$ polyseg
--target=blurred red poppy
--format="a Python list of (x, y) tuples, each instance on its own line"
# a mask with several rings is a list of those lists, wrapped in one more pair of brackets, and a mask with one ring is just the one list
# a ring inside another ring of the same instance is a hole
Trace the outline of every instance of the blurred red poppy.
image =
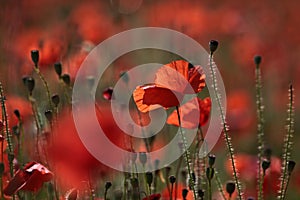
[[(189, 128), (193, 129), (198, 127), (198, 125), (203, 126), (206, 124), (209, 119), (210, 115), (211, 105), (211, 99), (206, 97), (203, 101), (199, 98), (193, 98), (193, 99), (189, 101), (184, 104), (179, 108), (181, 120), (181, 126), (184, 128)], [(176, 110), (168, 117), (167, 122), (169, 124), (173, 124), (171, 125), (179, 126), (178, 117), (177, 111)], [(199, 123), (195, 123), (194, 117), (198, 115), (199, 114), (194, 112), (199, 112), (199, 108), (200, 109)], [(198, 109), (197, 103), (198, 103), (199, 107)], [(196, 102), (194, 101), (199, 101), (197, 102)]]
[(200, 92), (205, 86), (205, 77), (200, 66), (194, 66), (186, 61), (182, 60), (177, 60), (163, 66), (156, 72), (155, 79), (153, 84), (149, 84), (137, 87), (134, 92), (133, 95), (134, 100), (138, 108), (142, 112), (147, 112), (154, 109), (158, 108), (158, 104), (166, 108), (178, 106), (184, 95), (185, 94), (191, 94)]
[(23, 168), (25, 169), (19, 169), (14, 176), (9, 182), (7, 186), (6, 186), (4, 190), (4, 194), (10, 196), (20, 190), (36, 192), (41, 188), (44, 182), (46, 182), (50, 181), (53, 177), (53, 173), (46, 168), (46, 167), (39, 163), (34, 162), (30, 162)]

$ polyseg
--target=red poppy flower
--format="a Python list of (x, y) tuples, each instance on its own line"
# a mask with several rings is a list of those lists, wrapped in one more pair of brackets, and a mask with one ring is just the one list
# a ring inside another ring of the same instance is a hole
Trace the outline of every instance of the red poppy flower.
[(13, 177), (5, 188), (4, 190), (4, 194), (10, 196), (20, 190), (37, 192), (35, 191), (37, 191), (41, 188), (44, 182), (46, 182), (50, 181), (53, 177), (53, 173), (46, 168), (46, 167), (41, 164), (34, 162), (30, 162), (23, 168), (25, 169), (19, 169), (16, 173), (14, 177)]
[[(203, 126), (206, 124), (209, 119), (211, 107), (211, 99), (206, 97), (203, 101), (199, 98), (194, 98), (187, 102), (179, 108), (181, 120), (181, 126), (184, 128), (189, 128), (193, 129), (198, 127), (198, 125)], [(168, 118), (166, 123), (178, 126), (179, 126), (178, 117), (177, 111), (175, 110)], [(194, 112), (199, 112), (200, 108), (200, 114), (199, 119), (199, 123), (195, 123), (194, 117), (198, 115), (199, 115), (199, 114)], [(198, 107), (199, 104), (199, 108)]]
[(157, 193), (158, 194), (153, 194), (147, 197), (143, 198), (143, 200), (159, 200), (161, 198), (161, 194)]
[(177, 60), (163, 66), (156, 72), (155, 79), (153, 84), (149, 84), (137, 87), (134, 92), (133, 95), (134, 100), (138, 108), (142, 112), (147, 112), (154, 109), (158, 108), (158, 104), (166, 108), (178, 106), (184, 95), (185, 94), (191, 94), (200, 92), (205, 86), (205, 77), (200, 66), (194, 66), (187, 62), (183, 60)]

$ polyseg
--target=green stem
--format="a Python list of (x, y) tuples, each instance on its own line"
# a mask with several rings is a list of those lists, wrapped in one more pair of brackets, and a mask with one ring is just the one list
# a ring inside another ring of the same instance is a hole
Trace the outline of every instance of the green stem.
[(181, 125), (181, 119), (179, 111), (179, 107), (177, 105), (176, 107), (178, 118), (180, 132), (183, 143), (183, 147), (185, 159), (189, 176), (189, 187), (192, 189), (194, 197), (195, 200), (197, 199), (194, 180), (193, 179), (194, 176), (193, 176), (190, 164), (191, 164), (190, 157), (190, 153), (188, 149), (187, 144), (186, 138), (183, 132)]
[(211, 53), (209, 57), (209, 62), (211, 73), (213, 83), (213, 87), (215, 95), (215, 98), (219, 107), (220, 115), (222, 122), (223, 130), (227, 147), (228, 149), (232, 167), (234, 179), (237, 187), (238, 195), (239, 199), (241, 200), (243, 199), (242, 194), (240, 183), (238, 177), (237, 170), (235, 164), (234, 154), (234, 150), (232, 146), (231, 139), (229, 135), (229, 127), (226, 122), (224, 112), (223, 114), (223, 110), (221, 102), (221, 97), (218, 91), (217, 85), (217, 81), (215, 75), (216, 73), (215, 68), (215, 64), (213, 61), (213, 56)]
[(215, 176), (214, 174), (217, 186), (218, 189), (223, 199), (224, 200), (226, 200), (226, 196), (224, 191), (223, 188), (222, 183), (220, 179), (218, 171), (215, 169)]
[(208, 193), (207, 191), (208, 196), (208, 200), (212, 200), (212, 195), (211, 184), (211, 180), (208, 180), (208, 187), (207, 185)]
[(287, 174), (287, 168), (288, 160), (290, 159), (290, 155), (292, 148), (292, 142), (291, 140), (293, 136), (294, 130), (294, 101), (293, 90), (294, 90), (292, 85), (290, 85), (289, 92), (289, 98), (288, 115), (287, 122), (288, 120), (287, 131), (286, 136), (284, 144), (283, 165), (283, 168), (281, 178), (280, 188), (279, 193), (280, 191), (278, 199), (284, 200), (285, 198), (285, 189)]
[(262, 162), (262, 157), (264, 149), (264, 117), (263, 112), (264, 110), (262, 93), (262, 89), (261, 72), (259, 64), (258, 65), (257, 63), (255, 72), (256, 80), (256, 95), (257, 115), (258, 121), (257, 130), (258, 150), (258, 172), (257, 176), (258, 188), (258, 200), (262, 200), (263, 198), (263, 175), (261, 166)]
[(46, 90), (48, 101), (49, 105), (51, 110), (53, 110), (53, 106), (52, 104), (50, 92), (48, 84), (44, 77), (41, 73), (38, 67), (34, 67), (34, 69), (37, 74), (42, 81), (44, 86)]

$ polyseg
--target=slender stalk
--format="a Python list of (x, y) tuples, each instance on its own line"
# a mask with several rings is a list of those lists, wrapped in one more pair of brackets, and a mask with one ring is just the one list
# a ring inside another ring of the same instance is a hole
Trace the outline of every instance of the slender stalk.
[(263, 198), (263, 175), (261, 166), (262, 164), (262, 157), (264, 149), (264, 114), (263, 116), (264, 109), (262, 93), (262, 84), (261, 75), (260, 62), (256, 63), (255, 75), (256, 87), (256, 95), (257, 115), (258, 120), (257, 127), (257, 131), (258, 151), (258, 163), (257, 161), (258, 169), (257, 179), (258, 187), (258, 200), (262, 200)]
[(190, 157), (190, 153), (188, 149), (187, 144), (186, 138), (183, 132), (181, 125), (181, 119), (179, 111), (179, 107), (177, 105), (176, 107), (178, 118), (180, 132), (183, 143), (184, 153), (186, 163), (189, 176), (189, 186), (193, 192), (194, 198), (196, 200), (197, 198), (196, 194), (195, 185), (193, 178), (194, 177), (192, 173)]
[(240, 182), (239, 182), (237, 170), (235, 164), (234, 154), (234, 150), (232, 146), (231, 139), (229, 135), (229, 126), (227, 125), (221, 101), (221, 97), (218, 91), (217, 84), (215, 67), (216, 67), (214, 62), (213, 61), (213, 57), (212, 52), (209, 57), (209, 62), (213, 84), (214, 94), (215, 92), (215, 98), (217, 102), (219, 108), (221, 120), (222, 120), (223, 131), (225, 138), (226, 144), (229, 152), (229, 156), (231, 161), (231, 165), (232, 165), (234, 179), (237, 187), (238, 194), (238, 198), (241, 200), (243, 199)]
[(224, 200), (226, 200), (226, 196), (224, 191), (223, 188), (222, 183), (220, 179), (218, 171), (215, 169), (215, 176), (214, 174), (217, 186), (218, 189), (223, 199)]
[(51, 110), (53, 110), (53, 106), (52, 104), (50, 92), (48, 84), (44, 77), (40, 71), (38, 67), (34, 67), (34, 70), (39, 77), (41, 79), (46, 90), (48, 101), (49, 107), (50, 105)]
[(207, 190), (209, 190), (207, 192), (208, 196), (208, 200), (212, 200), (212, 195), (211, 184), (211, 180), (208, 180)]
[(279, 194), (278, 199), (282, 199), (281, 200), (285, 199), (285, 191), (287, 175), (287, 170), (288, 160), (290, 159), (290, 155), (292, 150), (292, 139), (294, 131), (294, 97), (293, 92), (294, 90), (292, 84), (291, 84), (289, 88), (289, 98), (288, 113), (287, 124), (288, 122), (287, 128), (287, 132), (285, 137), (283, 153), (283, 163), (281, 179)]
[[(175, 178), (176, 177), (179, 177), (179, 173), (182, 163), (183, 158), (184, 157), (180, 156), (177, 166), (175, 174)], [(175, 199), (177, 199), (178, 189), (178, 183), (179, 179), (177, 178), (175, 184)]]

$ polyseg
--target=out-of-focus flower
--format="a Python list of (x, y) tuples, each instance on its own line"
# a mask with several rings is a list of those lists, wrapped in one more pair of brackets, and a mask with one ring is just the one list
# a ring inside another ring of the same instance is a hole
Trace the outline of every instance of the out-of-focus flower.
[(227, 111), (227, 116), (228, 124), (230, 124), (230, 129), (234, 131), (240, 131), (240, 132), (244, 131), (249, 130), (250, 127), (252, 123), (255, 119), (255, 113), (253, 113), (254, 106), (253, 105), (251, 101), (251, 99), (248, 93), (244, 91), (237, 91), (233, 92), (227, 96), (227, 106), (228, 104)]
[(20, 190), (37, 192), (42, 186), (44, 182), (46, 182), (50, 181), (53, 177), (53, 176), (52, 172), (47, 169), (46, 167), (39, 163), (34, 162), (30, 162), (23, 168), (25, 169), (19, 169), (14, 176), (9, 182), (7, 186), (4, 189), (4, 194), (10, 196), (14, 194), (18, 191)]
[[(197, 128), (200, 124), (200, 126), (204, 126), (207, 122), (209, 120), (211, 107), (211, 100), (210, 98), (206, 98), (202, 100), (199, 98), (193, 98), (193, 99), (189, 101), (183, 105), (179, 108), (181, 120), (181, 126), (184, 128)], [(178, 117), (177, 111), (175, 110), (168, 118), (166, 123), (178, 126), (179, 126)], [(195, 122), (194, 117), (199, 115), (199, 114), (198, 114), (194, 112), (199, 112), (200, 109), (199, 123), (193, 123)], [(194, 107), (198, 105), (197, 104), (199, 105), (199, 109)], [(199, 102), (194, 102), (194, 101), (198, 101)]]
[(200, 92), (205, 86), (205, 76), (202, 71), (200, 66), (194, 66), (186, 61), (182, 60), (177, 60), (165, 65), (158, 69), (155, 75), (155, 79), (154, 84), (149, 84), (142, 86), (138, 86), (133, 93), (133, 97), (136, 104), (138, 108), (141, 112), (147, 112), (154, 109), (158, 108), (157, 104), (166, 108), (178, 106), (184, 95), (185, 94), (191, 94)]

